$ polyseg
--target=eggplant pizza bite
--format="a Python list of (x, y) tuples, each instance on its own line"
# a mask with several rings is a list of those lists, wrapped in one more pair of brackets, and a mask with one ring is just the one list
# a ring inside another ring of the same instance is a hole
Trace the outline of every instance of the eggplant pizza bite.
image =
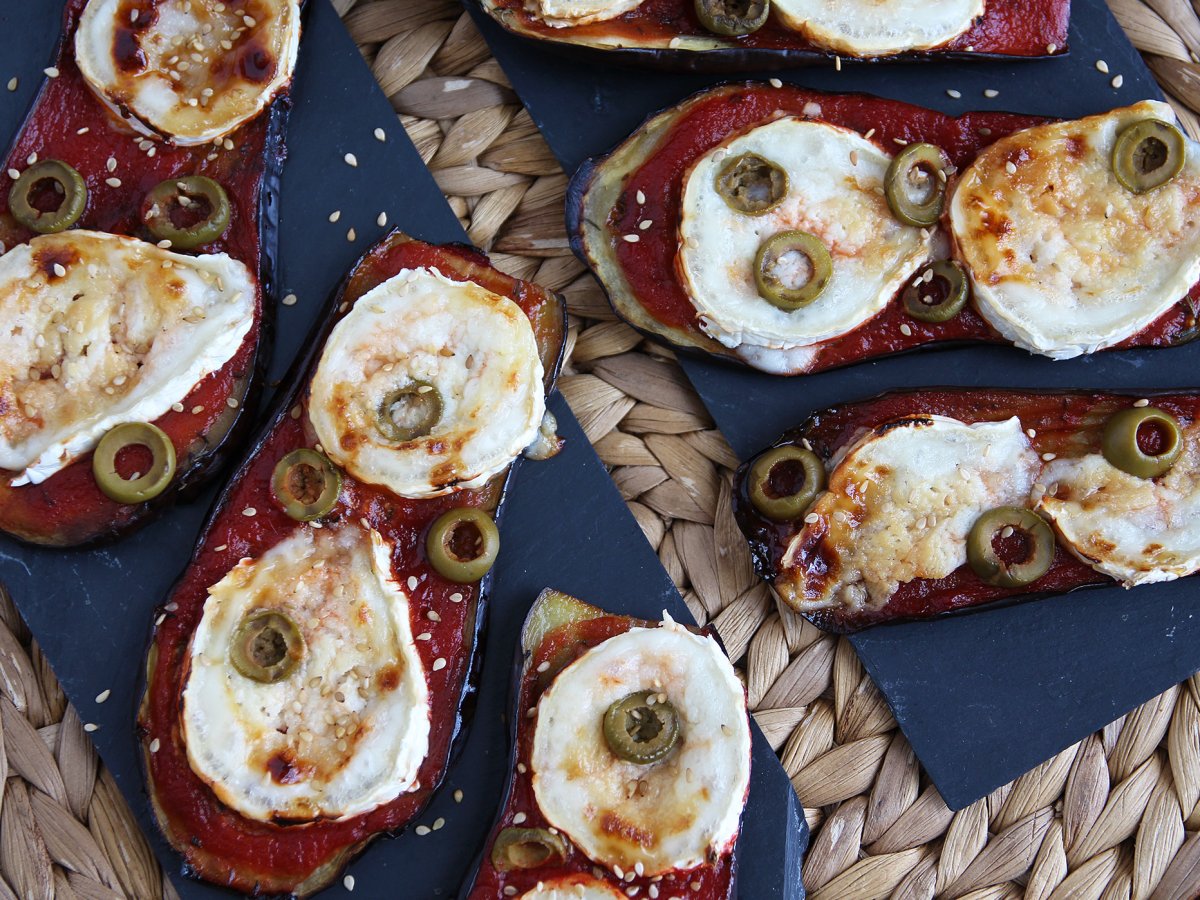
[(69, 0), (57, 59), (0, 173), (0, 411), (0, 530), (28, 542), (64, 546), (119, 535), (211, 471), (234, 439), (255, 378), (277, 235), (263, 209), (277, 189), (284, 153), (284, 126), (300, 31), (299, 0), (253, 0), (229, 6), (210, 0)]
[(492, 565), (499, 549), (498, 516), (508, 473), (523, 454), (543, 459), (559, 446), (545, 400), (559, 367), (565, 327), (564, 307), (554, 294), (499, 273), (473, 248), (430, 246), (395, 232), (363, 257), (344, 284), (281, 405), (210, 515), (193, 558), (161, 609), (154, 630), (138, 727), (152, 805), (163, 832), (195, 877), (255, 894), (309, 895), (324, 886), (374, 836), (402, 828), (418, 814), (442, 779), (457, 735)]
[(970, 389), (930, 389), (892, 394), (819, 412), (738, 470), (734, 513), (751, 546), (756, 567), (781, 599), (822, 628), (846, 633), (882, 621), (922, 618), (1026, 594), (1058, 594), (1081, 586), (1117, 583), (1127, 587), (1185, 577), (1200, 569), (1200, 392), (1164, 393), (1145, 398), (1100, 392), (1041, 392)]
[(470, 900), (569, 900), (615, 900), (634, 897), (727, 899), (735, 896), (735, 847), (749, 784), (751, 740), (744, 687), (715, 638), (666, 619), (662, 624), (614, 615), (551, 589), (541, 593), (525, 621), (518, 656), (512, 766), (505, 802), (486, 845), (479, 870), (464, 894)]
[(755, 83), (719, 86), (653, 118), (609, 156), (585, 163), (572, 181), (567, 219), (573, 246), (600, 279), (616, 311), (634, 326), (682, 348), (700, 350), (775, 374), (805, 374), (943, 341), (1009, 342), (1032, 353), (1062, 359), (1116, 347), (1156, 347), (1180, 344), (1196, 336), (1200, 270), (1200, 146), (1183, 135), (1169, 106), (1153, 100), (1075, 121), (1051, 121), (1003, 113), (971, 113), (957, 118), (890, 100)]
[(559, 46), (603, 52), (607, 56), (674, 69), (725, 70), (812, 64), (834, 57), (866, 59), (943, 56), (964, 59), (983, 57), (1047, 57), (1066, 52), (1071, 0), (938, 0), (660, 0), (480, 0), (480, 6), (509, 32)]

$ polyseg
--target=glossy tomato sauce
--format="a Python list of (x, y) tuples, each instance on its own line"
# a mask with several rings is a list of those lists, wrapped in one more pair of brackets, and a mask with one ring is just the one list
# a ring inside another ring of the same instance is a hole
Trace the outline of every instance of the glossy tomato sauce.
[[(941, 415), (969, 423), (1002, 421), (1018, 416), (1036, 453), (1067, 457), (1098, 452), (1105, 422), (1114, 411), (1130, 406), (1135, 397), (1101, 392), (1061, 392), (1052, 394), (1009, 390), (933, 389), (885, 394), (874, 399), (825, 410), (783, 436), (778, 445), (808, 444), (825, 462), (868, 430), (907, 415)], [(833, 607), (805, 614), (822, 629), (843, 632), (890, 620), (926, 618), (959, 609), (1026, 595), (1063, 593), (1082, 586), (1114, 582), (1073, 556), (1062, 544), (1056, 544), (1054, 561), (1042, 579), (1022, 588), (1002, 588), (984, 584), (967, 564), (942, 579), (918, 579), (901, 584), (883, 608), (849, 611)], [(781, 571), (783, 557), (792, 539), (804, 529), (804, 521), (775, 523), (759, 515), (747, 495), (748, 464), (738, 470), (735, 491), (735, 512), (739, 525), (749, 541), (759, 573), (770, 580)], [(1185, 429), (1200, 419), (1200, 394), (1151, 394), (1152, 405), (1171, 413)], [(819, 525), (805, 542), (797, 564), (819, 575), (825, 565), (820, 549)]]
[[(945, 46), (943, 50), (1034, 57), (1060, 52), (1066, 49), (1071, 0), (988, 0), (984, 13), (969, 30)], [(562, 38), (569, 32), (569, 39), (605, 40), (622, 39), (633, 47), (651, 42), (667, 44), (671, 38), (682, 36), (715, 37), (704, 28), (695, 14), (693, 0), (645, 0), (634, 10), (612, 20), (562, 29), (547, 25), (528, 12), (525, 0), (497, 0), (496, 6), (517, 17), (524, 28), (548, 39)], [(754, 34), (733, 38), (720, 38), (733, 47), (749, 49), (824, 51), (781, 23), (773, 14), (766, 24)]]
[[(74, 61), (74, 35), (86, 0), (71, 0), (66, 6), (63, 35), (56, 58), (57, 77), (47, 77), (33, 108), (15, 140), (0, 175), (0, 249), (9, 249), (36, 236), (12, 217), (8, 205), (13, 176), (39, 160), (58, 159), (68, 163), (82, 174), (88, 189), (87, 209), (76, 227), (155, 241), (142, 224), (140, 210), (148, 191), (164, 180), (195, 174), (206, 175), (224, 186), (232, 207), (231, 223), (222, 238), (195, 250), (195, 254), (223, 252), (246, 264), (257, 281), (264, 266), (259, 204), (267, 172), (279, 172), (285, 155), (281, 135), (273, 134), (273, 120), (280, 117), (288, 101), (282, 98), (219, 144), (181, 148), (135, 134), (94, 96)], [(120, 504), (103, 495), (93, 479), (90, 452), (39, 485), (10, 487), (11, 478), (0, 478), (0, 528), (30, 538), (86, 536), (118, 531), (145, 512), (145, 507)], [(198, 469), (237, 418), (255, 367), (264, 309), (261, 283), (255, 297), (254, 322), (238, 352), (220, 369), (198, 383), (181, 402), (183, 412), (170, 411), (154, 422), (172, 439), (178, 460), (176, 483), (187, 480), (189, 470)]]
[[(694, 162), (735, 133), (763, 124), (780, 114), (810, 117), (858, 131), (892, 154), (902, 143), (931, 142), (946, 150), (956, 168), (963, 169), (990, 143), (1015, 131), (1046, 121), (1038, 117), (1005, 113), (975, 112), (955, 117), (905, 103), (859, 94), (827, 94), (786, 85), (778, 88), (762, 83), (728, 85), (686, 101), (645, 162), (629, 175), (607, 222), (613, 251), (638, 303), (657, 321), (701, 337), (696, 312), (677, 272), (678, 231), (683, 183)], [(850, 333), (818, 345), (809, 371), (819, 371), (932, 343), (961, 340), (1003, 342), (971, 307), (942, 324), (921, 322), (906, 314), (898, 296), (880, 313)], [(1140, 333), (1121, 343), (1119, 347), (1170, 346), (1192, 338), (1197, 328), (1194, 305), (1200, 298), (1199, 284), (1185, 298)], [(621, 239), (626, 234), (638, 234), (639, 241), (631, 243)], [(649, 219), (655, 226), (642, 232), (638, 225)]]
[[(289, 827), (248, 820), (222, 804), (190, 768), (179, 728), (180, 700), (187, 676), (186, 655), (191, 636), (201, 619), (208, 589), (245, 557), (256, 558), (304, 526), (288, 517), (272, 494), (270, 483), (276, 462), (293, 449), (316, 446), (306, 413), (307, 386), (319, 356), (314, 350), (299, 384), (292, 388), (288, 401), (222, 496), (200, 540), (195, 556), (172, 592), (155, 630), (148, 667), (148, 687), (139, 716), (139, 732), (159, 821), (193, 870), (208, 880), (245, 890), (288, 893), (321, 866), (343, 862), (339, 855), (377, 834), (406, 825), (419, 813), (443, 777), (454, 737), (461, 728), (459, 708), (471, 663), (481, 602), (481, 584), (460, 585), (441, 577), (425, 559), (424, 538), (430, 523), (447, 509), (471, 505), (494, 512), (502, 494), (503, 474), (483, 488), (430, 499), (414, 500), (397, 497), (384, 488), (359, 482), (346, 472), (338, 506), (319, 522), (326, 527), (357, 521), (377, 531), (393, 546), (392, 574), (409, 596), (413, 634), (427, 637), (416, 641), (430, 693), (430, 750), (419, 771), (419, 788), (361, 816)], [(405, 268), (435, 267), (448, 277), (472, 281), (516, 301), (533, 322), (550, 385), (562, 337), (562, 310), (555, 296), (492, 270), (478, 253), (464, 248), (433, 247), (395, 233), (365, 256), (350, 277), (326, 325), (326, 332), (363, 294)]]
[[(531, 869), (501, 872), (492, 864), (490, 854), (499, 833), (505, 827), (550, 828), (549, 823), (540, 810), (533, 791), (531, 763), (535, 720), (529, 716), (556, 674), (588, 650), (608, 639), (636, 627), (652, 627), (656, 624), (617, 616), (602, 617), (562, 626), (551, 632), (534, 652), (521, 678), (516, 709), (516, 766), (510, 774), (506, 805), (490, 835), (480, 869), (468, 898), (472, 900), (493, 900), (506, 896), (506, 888), (515, 888), (515, 897), (535, 888), (539, 882), (575, 874), (589, 874), (606, 881), (616, 890), (625, 892), (637, 887), (635, 896), (648, 897), (650, 886), (656, 885), (659, 898), (685, 897), (706, 900), (725, 900), (729, 895), (734, 872), (734, 857), (731, 851), (712, 863), (690, 870), (670, 873), (655, 879), (640, 877), (629, 871), (622, 880), (604, 867), (597, 866), (575, 849), (562, 864)], [(519, 813), (525, 817), (518, 826), (514, 819)]]

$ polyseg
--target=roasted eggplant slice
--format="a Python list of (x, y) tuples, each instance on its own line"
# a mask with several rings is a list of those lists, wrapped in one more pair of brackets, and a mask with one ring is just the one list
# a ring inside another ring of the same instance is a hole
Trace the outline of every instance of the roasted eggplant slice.
[[(163, 128), (134, 135), (99, 86), (137, 73), (103, 66), (123, 46), (132, 54), (128, 66), (154, 68), (157, 59), (138, 50), (157, 39), (159, 25), (148, 4), (68, 0), (56, 62), (0, 171), (0, 315), (13, 326), (0, 335), (0, 406), (0, 530), (25, 542), (66, 547), (113, 538), (143, 523), (156, 511), (190, 493), (215, 470), (249, 425), (243, 411), (255, 403), (258, 372), (265, 358), (262, 338), (274, 288), (276, 224), (264, 211), (275, 203), (284, 156), (284, 135), (300, 10), (298, 0), (269, 0), (262, 21), (226, 42), (215, 36), (234, 12), (198, 11), (197, 31), (211, 67), (191, 66), (180, 77), (179, 104), (216, 122), (225, 106), (208, 101), (224, 94), (218, 72), (235, 69), (251, 44), (277, 32), (275, 14), (287, 20), (283, 35), (292, 51), (275, 62), (271, 90), (237, 89), (255, 103), (232, 118), (214, 142), (190, 143)], [(124, 451), (103, 471), (111, 490), (97, 480), (92, 452), (104, 434), (131, 422), (151, 426), (170, 442), (174, 461), (169, 477), (144, 491), (149, 466), (161, 471), (162, 453)], [(179, 196), (169, 210), (154, 201), (159, 183)], [(203, 185), (213, 199), (196, 197), (192, 185)], [(123, 43), (97, 39), (106, 33), (121, 34)]]
[[(1113, 174), (1116, 135), (1174, 118), (1168, 106), (1152, 100), (1067, 123), (1003, 113), (969, 113), (957, 118), (903, 103), (864, 95), (825, 94), (788, 85), (750, 82), (708, 89), (651, 118), (610, 154), (584, 162), (568, 188), (567, 226), (573, 249), (598, 277), (615, 311), (634, 327), (681, 349), (705, 352), (774, 374), (803, 375), (940, 342), (1006, 342), (1036, 354), (1062, 358), (1114, 348), (1175, 346), (1195, 338), (1200, 290), (1194, 275), (1200, 259), (1200, 145), (1186, 139), (1141, 142), (1144, 167), (1170, 168), (1173, 175), (1141, 193), (1125, 188)], [(1019, 199), (1052, 194), (1058, 199), (1053, 208)], [(1056, 253), (1039, 249), (1046, 233), (1056, 233)], [(1168, 228), (1148, 228), (1146, 221), (1172, 221)], [(1124, 249), (1095, 253), (1095, 246)]]
[[(1088, 585), (1136, 585), (1185, 577), (1200, 569), (1200, 392), (1160, 393), (1148, 398), (1105, 392), (1044, 392), (989, 389), (934, 388), (899, 392), (819, 412), (737, 471), (734, 514), (751, 547), (756, 568), (784, 601), (822, 629), (847, 633), (881, 622), (924, 618), (1022, 596), (1058, 594)], [(759, 459), (778, 457), (784, 450), (815, 454), (825, 469), (826, 484), (799, 513), (786, 519), (767, 516), (753, 498)], [(1113, 461), (1114, 432), (1155, 466), (1133, 472), (1122, 456)]]
[[(545, 401), (559, 368), (565, 330), (565, 307), (554, 294), (499, 273), (480, 252), (463, 246), (430, 246), (394, 232), (363, 257), (333, 299), (304, 359), (298, 361), (269, 423), (213, 508), (192, 559), (157, 614), (137, 728), (153, 809), (163, 833), (194, 877), (256, 895), (310, 895), (324, 886), (375, 836), (403, 828), (421, 811), (441, 781), (462, 727), (460, 705), (466, 695), (490, 580), (481, 557), (495, 550), (496, 524), (513, 464), (541, 426)], [(428, 435), (395, 441), (377, 429), (381, 400), (416, 375), (441, 391), (448, 402)], [(485, 432), (488, 446), (504, 446), (501, 457), (481, 456), (474, 435)], [(454, 558), (454, 569), (431, 555), (430, 546)]]
[(750, 737), (744, 689), (715, 638), (668, 620), (660, 624), (612, 614), (549, 588), (537, 598), (525, 622), (517, 658), (510, 773), (506, 797), (475, 875), (459, 895), (468, 900), (551, 900), (562, 897), (682, 896), (718, 900), (734, 897), (735, 846), (750, 777)]
[[(511, 33), (606, 64), (614, 61), (670, 70), (724, 72), (804, 66), (827, 62), (835, 56), (852, 59), (933, 59), (1044, 58), (1066, 53), (1071, 0), (954, 0), (925, 5), (919, 17), (910, 10), (900, 14), (885, 4), (855, 0), (835, 4), (805, 0), (478, 0), (482, 9)], [(855, 35), (848, 32), (845, 22), (856, 21)]]

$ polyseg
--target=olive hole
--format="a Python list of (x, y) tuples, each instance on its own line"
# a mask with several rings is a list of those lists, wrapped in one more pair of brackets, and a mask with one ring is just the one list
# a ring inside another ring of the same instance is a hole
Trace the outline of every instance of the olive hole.
[(464, 521), (455, 525), (448, 534), (445, 540), (445, 547), (447, 551), (456, 561), (465, 563), (473, 561), (481, 557), (484, 551), (484, 537), (475, 523), (470, 521)]
[(726, 14), (740, 18), (744, 18), (756, 15), (759, 13), (761, 6), (761, 0), (723, 0), (718, 6), (723, 7)]
[(992, 548), (998, 560), (1007, 567), (1013, 567), (1022, 565), (1030, 561), (1035, 553), (1035, 545), (1032, 537), (1026, 530), (1009, 525), (996, 531), (992, 537)]
[(656, 739), (663, 729), (663, 722), (649, 707), (638, 707), (631, 710), (626, 714), (625, 729), (631, 740), (639, 744), (651, 742)]
[(64, 185), (56, 178), (48, 176), (36, 181), (28, 192), (27, 199), (30, 205), (40, 213), (55, 213), (62, 207), (66, 193)]
[(938, 192), (938, 177), (934, 169), (926, 163), (918, 162), (909, 168), (906, 179), (908, 189), (906, 192), (913, 203), (917, 205), (924, 205), (932, 201)]
[(806, 481), (805, 468), (801, 461), (794, 459), (785, 459), (772, 466), (763, 487), (768, 497), (776, 499), (794, 496), (800, 493), (804, 489)]
[(792, 249), (778, 256), (771, 271), (772, 277), (784, 288), (788, 290), (799, 290), (812, 281), (815, 274), (815, 269), (812, 259), (800, 249)]
[(1144, 455), (1152, 457), (1161, 456), (1174, 450), (1175, 444), (1175, 432), (1160, 420), (1151, 418), (1144, 421), (1138, 425), (1136, 433), (1136, 440), (1138, 448)]
[(180, 190), (173, 196), (167, 215), (172, 225), (181, 230), (190, 230), (211, 218), (214, 211), (211, 199), (201, 193), (193, 193)]
[(1149, 136), (1139, 143), (1134, 153), (1134, 163), (1137, 170), (1144, 174), (1150, 174), (1167, 164), (1169, 157), (1169, 150), (1166, 144), (1157, 137)]
[(154, 462), (153, 450), (144, 444), (136, 443), (130, 443), (123, 446), (117, 453), (114, 460), (114, 468), (117, 475), (125, 481), (134, 480), (150, 470)]
[(505, 850), (509, 861), (514, 867), (522, 869), (536, 868), (546, 863), (552, 857), (557, 855), (555, 851), (542, 842), (533, 840), (510, 843)]
[(923, 305), (931, 308), (939, 306), (946, 302), (951, 292), (951, 287), (947, 279), (936, 274), (929, 283), (918, 286), (918, 292), (919, 302)]
[(323, 473), (315, 466), (305, 463), (299, 463), (288, 468), (286, 484), (288, 491), (295, 500), (304, 505), (314, 504), (320, 499), (325, 487), (325, 478)]
[(272, 668), (282, 662), (287, 654), (287, 643), (282, 633), (273, 627), (268, 626), (263, 628), (251, 637), (247, 649), (248, 656), (257, 665), (265, 669)]

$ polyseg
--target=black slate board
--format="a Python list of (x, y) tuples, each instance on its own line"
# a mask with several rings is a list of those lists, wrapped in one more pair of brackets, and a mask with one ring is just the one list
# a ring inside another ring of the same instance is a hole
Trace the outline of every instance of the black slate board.
[[(1139, 588), (1130, 595), (1115, 587), (928, 622), (876, 628), (852, 638), (861, 659), (885, 695), (896, 718), (949, 806), (960, 809), (1192, 673), (1200, 664), (1200, 601), (1195, 580)], [(812, 376), (784, 379), (696, 357), (683, 360), (684, 369), (736, 453), (744, 460), (817, 409), (898, 388), (951, 384), (971, 386), (1136, 388), (1194, 386), (1200, 344), (1180, 349), (1103, 354), (1087, 359), (1057, 363), (1009, 348), (973, 347), (922, 352)], [(811, 88), (878, 94), (957, 114), (974, 109), (1007, 110), (1064, 117), (1082, 116), (1162, 94), (1102, 0), (1074, 0), (1069, 56), (1055, 60), (914, 65), (854, 64), (773, 75)], [(476, 11), (476, 17), (497, 58), (567, 172), (573, 172), (586, 157), (608, 151), (649, 115), (729, 76), (669, 76), (612, 68), (572, 67), (564, 58), (518, 41)], [(1098, 59), (1108, 62), (1109, 75), (1095, 69)], [(1118, 73), (1124, 78), (1120, 90), (1110, 84)], [(994, 100), (982, 95), (989, 88), (1000, 91)]]
[[(525, 613), (542, 587), (554, 586), (619, 612), (657, 618), (665, 608), (680, 621), (692, 619), (560, 395), (551, 402), (567, 446), (552, 462), (524, 465), (508, 495), (484, 649), (482, 684), (465, 748), (421, 823), (444, 817), (447, 825), (429, 837), (411, 832), (372, 848), (350, 867), (357, 897), (395, 897), (432, 898), (453, 896), (485, 839), (505, 783), (508, 756), (505, 724), (512, 657)], [(328, 295), (361, 253), (387, 230), (375, 223), (382, 210), (391, 222), (428, 241), (462, 241), (466, 237), (327, 0), (311, 0), (296, 81), (282, 193), (282, 293), (295, 292), (298, 304), (280, 308), (269, 378), (278, 380), (293, 360)], [(133, 537), (98, 551), (37, 550), (0, 538), (0, 574), (83, 720), (100, 726), (91, 736), (184, 898), (227, 897), (227, 892), (179, 877), (180, 860), (159, 836), (149, 812), (131, 731), (152, 612), (187, 562), (215, 487), (198, 500), (175, 509)], [(803, 897), (799, 871), (809, 835), (793, 791), (764, 738), (755, 730), (753, 780), (741, 846), (755, 864), (743, 866), (743, 896), (797, 900)], [(0, 7), (0, 57), (19, 80), (18, 91), (0, 96), (0, 136), (16, 132), (39, 85), (59, 31), (61, 2)], [(347, 151), (357, 155), (357, 169), (342, 162)], [(93, 700), (105, 688), (112, 694), (102, 706)], [(339, 881), (327, 895), (349, 895)], [(385, 128), (386, 143), (372, 136), (376, 127)], [(327, 222), (334, 209), (342, 210), (338, 224)], [(451, 798), (456, 787), (465, 793), (461, 804)], [(357, 230), (356, 243), (346, 239), (351, 226)]]

